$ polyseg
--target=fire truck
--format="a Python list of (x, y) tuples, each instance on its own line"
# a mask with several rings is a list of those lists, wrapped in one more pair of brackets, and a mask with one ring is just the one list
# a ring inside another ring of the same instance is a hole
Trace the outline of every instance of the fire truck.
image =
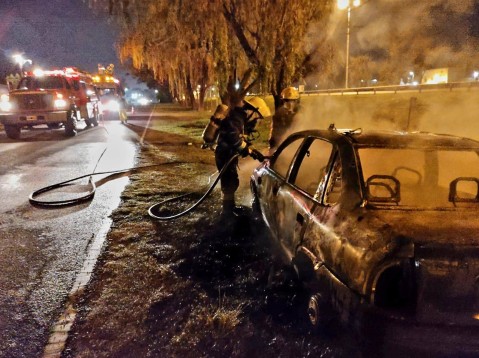
[(73, 67), (68, 67), (61, 70), (53, 70), (45, 71), (37, 70), (22, 77), (17, 87), (6, 95), (2, 95), (0, 99), (0, 120), (8, 137), (14, 139), (19, 139), (21, 135), (21, 130), (43, 125), (51, 129), (63, 127), (67, 136), (76, 136), (81, 121), (85, 123), (87, 127), (97, 126), (100, 114), (100, 102), (90, 74)]
[(125, 93), (119, 80), (113, 75), (114, 65), (112, 64), (106, 68), (100, 64), (98, 66), (98, 73), (92, 76), (93, 83), (96, 89), (101, 102), (101, 112), (104, 120), (119, 120), (123, 123), (126, 123), (127, 119), (126, 108), (126, 102), (124, 98)]

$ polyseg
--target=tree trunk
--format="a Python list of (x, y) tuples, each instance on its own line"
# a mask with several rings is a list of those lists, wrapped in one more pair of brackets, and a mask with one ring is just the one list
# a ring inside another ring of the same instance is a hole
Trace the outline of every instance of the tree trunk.
[(193, 109), (195, 109), (196, 105), (196, 102), (194, 94), (194, 90), (192, 86), (190, 77), (188, 75), (186, 81), (187, 100), (187, 105)]

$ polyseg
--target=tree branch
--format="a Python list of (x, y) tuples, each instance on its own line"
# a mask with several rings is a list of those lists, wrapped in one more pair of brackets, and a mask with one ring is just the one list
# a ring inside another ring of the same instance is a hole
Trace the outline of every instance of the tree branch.
[(259, 66), (259, 60), (256, 53), (251, 46), (245, 35), (242, 27), (240, 23), (236, 19), (236, 13), (233, 4), (231, 12), (227, 7), (225, 3), (223, 6), (223, 14), (226, 20), (231, 26), (237, 37), (246, 55), (252, 64)]

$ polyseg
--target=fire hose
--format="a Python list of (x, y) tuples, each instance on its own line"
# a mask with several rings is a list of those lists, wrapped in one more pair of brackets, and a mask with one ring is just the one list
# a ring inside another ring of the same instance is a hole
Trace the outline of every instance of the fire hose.
[[(107, 174), (114, 175), (131, 173), (145, 169), (161, 166), (167, 164), (176, 164), (181, 162), (166, 162), (166, 163), (130, 168), (119, 170), (103, 172), (91, 173), (80, 176), (61, 182), (44, 187), (34, 191), (29, 196), (29, 202), (33, 205), (41, 207), (58, 207), (74, 205), (90, 200), (94, 197), (96, 190), (96, 186), (91, 177), (97, 175), (103, 175)], [(199, 200), (182, 212), (169, 216), (162, 216), (156, 215), (160, 207), (167, 203), (190, 195), (197, 192), (188, 193), (165, 200), (150, 207), (148, 211), (149, 216), (157, 220), (166, 221), (175, 219), (187, 214), (193, 210), (205, 200), (211, 193), (221, 178), (224, 173), (231, 164), (240, 154), (235, 154), (223, 167), (214, 181)], [(62, 187), (69, 186), (72, 182), (89, 177), (88, 185), (90, 186), (90, 190), (84, 195), (72, 199), (56, 200), (42, 200), (38, 198), (41, 195)]]
[(231, 164), (240, 154), (236, 154), (225, 164), (219, 173), (217, 177), (200, 199), (188, 208), (181, 212), (174, 215), (168, 216), (158, 216), (153, 212), (158, 212), (159, 208), (163, 205), (167, 203), (184, 197), (193, 194), (191, 193), (184, 194), (173, 198), (167, 199), (150, 207), (148, 211), (150, 217), (158, 220), (165, 221), (172, 220), (180, 217), (187, 214), (193, 210), (199, 205), (209, 196), (216, 185), (221, 178), (224, 173)]

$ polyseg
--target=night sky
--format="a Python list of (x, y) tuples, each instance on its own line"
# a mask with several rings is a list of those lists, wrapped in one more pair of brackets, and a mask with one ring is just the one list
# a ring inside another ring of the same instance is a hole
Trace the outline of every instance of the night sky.
[(114, 47), (116, 36), (113, 26), (109, 25), (105, 18), (94, 15), (81, 0), (0, 0), (0, 49), (7, 58), (14, 53), (24, 53), (24, 57), (30, 59), (37, 65), (45, 68), (75, 66), (90, 71), (96, 71), (98, 63), (106, 64), (113, 63), (118, 67), (118, 61)]

